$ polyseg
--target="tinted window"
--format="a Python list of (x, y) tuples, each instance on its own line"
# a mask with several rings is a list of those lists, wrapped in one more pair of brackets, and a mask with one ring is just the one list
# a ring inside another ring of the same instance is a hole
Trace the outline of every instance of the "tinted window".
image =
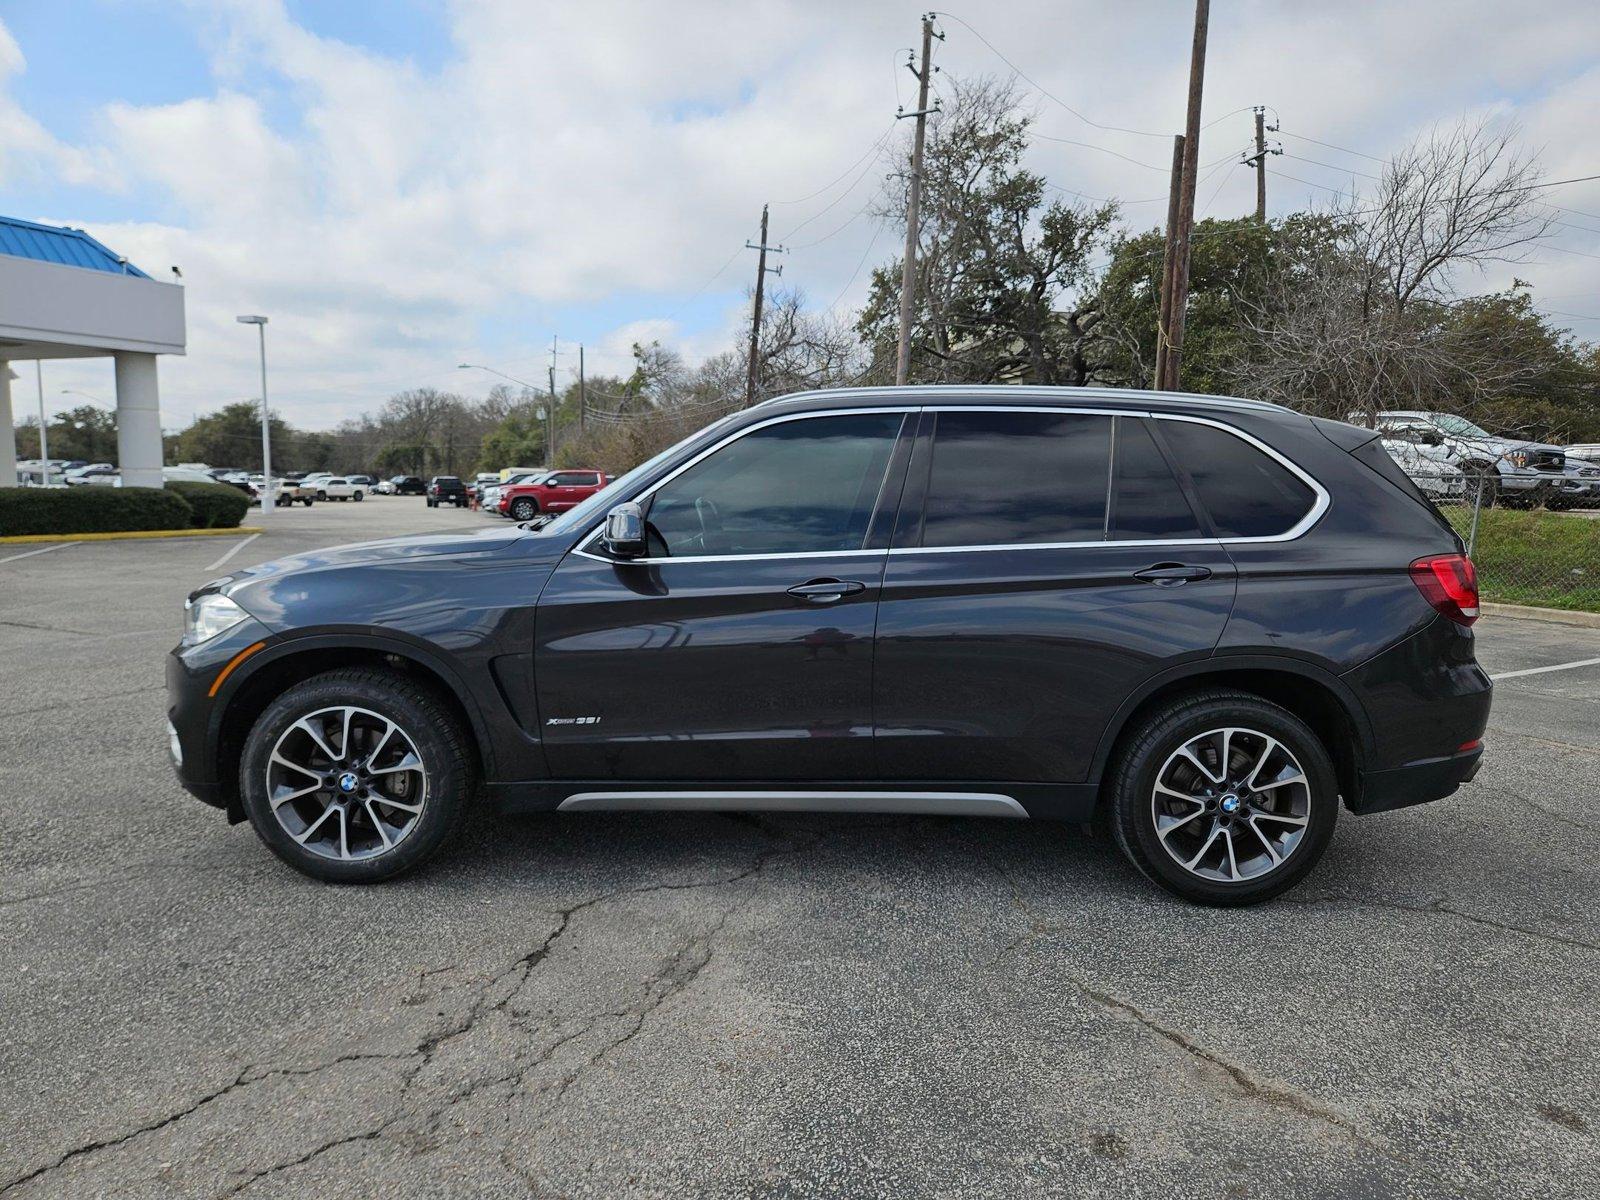
[(938, 413), (927, 494), (922, 542), (924, 546), (997, 545), (1101, 540), (1104, 536), (1112, 419), (1103, 416), (1040, 412), (947, 411)]
[(550, 481), (551, 486), (592, 486), (598, 484), (598, 475), (593, 472), (566, 472), (554, 476)]
[(1160, 424), (1162, 435), (1190, 475), (1218, 537), (1231, 538), (1274, 536), (1287, 532), (1305, 516), (1315, 499), (1311, 489), (1287, 469), (1239, 437), (1212, 426), (1177, 420), (1163, 420)]
[(1168, 539), (1196, 538), (1202, 536), (1198, 522), (1181, 488), (1143, 420), (1134, 418), (1118, 418), (1114, 459), (1116, 475), (1109, 536), (1115, 540)]
[(771, 425), (745, 435), (667, 482), (653, 496), (648, 513), (653, 554), (687, 555), (710, 554), (805, 553), (861, 549), (902, 417), (901, 413), (808, 418)]

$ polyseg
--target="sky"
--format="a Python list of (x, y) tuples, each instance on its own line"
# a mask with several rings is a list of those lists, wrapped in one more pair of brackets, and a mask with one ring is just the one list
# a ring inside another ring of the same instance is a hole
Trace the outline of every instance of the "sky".
[[(85, 229), (158, 279), (180, 266), (186, 288), (189, 354), (160, 361), (164, 426), (256, 394), (256, 337), (234, 315), (266, 313), (273, 408), (298, 427), (328, 428), (413, 385), (482, 395), (498, 378), (457, 364), (478, 362), (542, 387), (556, 337), (558, 387), (574, 376), (581, 341), (590, 373), (627, 373), (632, 342), (659, 338), (693, 359), (734, 345), (747, 316), (761, 206), (771, 204), (771, 240), (784, 244), (782, 285), (801, 288), (813, 308), (846, 311), (863, 300), (872, 266), (897, 256), (896, 236), (870, 215), (917, 82), (904, 66), (922, 8), (887, 0), (583, 0), (579, 2), (392, 0), (0, 0), (0, 214)], [(1215, 0), (1210, 37), (1197, 209), (1202, 217), (1246, 213), (1254, 207), (1254, 175), (1236, 161), (1252, 135), (1251, 105), (1266, 105), (1285, 153), (1270, 160), (1269, 212), (1289, 213), (1366, 183), (1384, 155), (1463, 117), (1515, 122), (1549, 180), (1600, 173), (1600, 11), (1591, 0), (1542, 0), (1508, 9), (1502, 0), (1325, 3), (1320, 0)], [(1022, 74), (1040, 134), (1028, 162), (1065, 196), (1117, 197), (1132, 228), (1155, 228), (1164, 217), (1171, 134), (1183, 126), (1193, 6), (1185, 0), (962, 0), (940, 18), (935, 60), (943, 75)], [(1600, 181), (1544, 191), (1560, 223), (1527, 261), (1464, 283), (1474, 291), (1530, 280), (1537, 304), (1580, 337), (1600, 341)], [(46, 363), (47, 404), (76, 403), (62, 388), (112, 400), (110, 360)]]

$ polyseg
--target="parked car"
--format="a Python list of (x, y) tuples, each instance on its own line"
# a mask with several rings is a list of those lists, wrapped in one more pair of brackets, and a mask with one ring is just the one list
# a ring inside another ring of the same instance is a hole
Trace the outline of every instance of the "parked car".
[(1560, 492), (1565, 473), (1565, 453), (1561, 447), (1514, 438), (1495, 437), (1466, 419), (1453, 414), (1410, 410), (1378, 412), (1377, 425), (1386, 437), (1443, 447), (1466, 477), (1470, 494), (1481, 496), (1485, 505), (1499, 502), (1512, 507), (1533, 507)]
[(367, 489), (344, 477), (331, 477), (321, 481), (318, 485), (318, 498), (326, 500), (347, 500), (362, 501)]
[(316, 498), (316, 486), (286, 476), (275, 481), (273, 485), (274, 503), (275, 507), (290, 507), (297, 501), (307, 507), (311, 506)]
[(1600, 446), (1580, 445), (1566, 447), (1565, 477), (1558, 494), (1547, 499), (1547, 507), (1557, 510), (1600, 508)]
[(426, 494), (428, 507), (436, 507), (446, 504), (453, 504), (458, 507), (465, 507), (468, 503), (468, 496), (465, 484), (456, 476), (435, 476), (429, 483)]
[(114, 464), (98, 463), (89, 465), (67, 472), (62, 481), (69, 486), (116, 486), (120, 478), (120, 471)]
[(374, 477), (362, 474), (350, 475), (345, 477), (349, 483), (357, 485), (368, 491), (374, 490), (377, 481)]
[(1376, 433), (1262, 403), (1115, 389), (949, 387), (840, 390), (771, 400), (713, 423), (542, 527), (394, 539), (240, 569), (190, 594), (185, 636), (168, 661), (170, 744), (183, 786), (252, 826), (282, 860), (316, 878), (360, 883), (389, 877), (430, 857), (460, 828), (476, 795), (504, 810), (821, 810), (1106, 821), (1121, 849), (1156, 884), (1198, 902), (1235, 906), (1280, 894), (1312, 869), (1331, 840), (1340, 808), (1368, 814), (1445, 797), (1478, 771), (1493, 685), (1475, 660), (1476, 578), (1459, 538), (1383, 448)]
[(516, 472), (497, 482), (480, 489), (480, 506), (486, 511), (498, 512), (499, 500), (506, 487), (520, 483), (539, 479), (550, 472), (540, 470)]
[(607, 486), (609, 480), (604, 472), (584, 469), (555, 471), (500, 490), (496, 504), (497, 511), (518, 521), (527, 521), (544, 514), (558, 514), (575, 507)]
[(1382, 441), (1383, 447), (1419, 489), (1435, 501), (1459, 501), (1465, 497), (1467, 486), (1465, 475), (1452, 462), (1449, 456), (1440, 448), (1404, 440), (1387, 438)]
[(389, 488), (386, 494), (403, 495), (427, 495), (427, 484), (419, 477), (402, 475), (393, 477), (388, 482)]

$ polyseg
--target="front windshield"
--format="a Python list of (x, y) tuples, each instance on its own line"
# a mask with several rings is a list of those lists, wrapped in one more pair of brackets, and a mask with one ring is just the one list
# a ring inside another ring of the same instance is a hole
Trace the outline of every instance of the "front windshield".
[(1490, 436), (1487, 432), (1464, 418), (1451, 414), (1432, 414), (1430, 421), (1447, 434), (1459, 437), (1467, 437), (1486, 438)]
[(730, 414), (697, 431), (664, 450), (615, 480), (576, 506), (559, 515), (548, 524), (531, 532), (541, 536), (564, 534), (594, 519), (620, 500), (634, 484), (686, 444), (731, 421), (736, 414)]

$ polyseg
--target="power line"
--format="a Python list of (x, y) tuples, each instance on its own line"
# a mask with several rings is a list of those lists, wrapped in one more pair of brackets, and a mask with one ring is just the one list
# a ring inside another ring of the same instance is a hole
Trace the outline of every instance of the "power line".
[(864, 154), (826, 185), (807, 195), (796, 199), (773, 201), (773, 206), (790, 206), (806, 202), (823, 194), (840, 182), (877, 151), (895, 128), (895, 124), (891, 122)]
[(969, 31), (1016, 74), (1041, 94), (1085, 123), (1100, 130), (1168, 140), (1169, 134), (1101, 123), (1090, 118), (1049, 91), (1022, 70), (967, 21), (954, 13), (940, 11), (931, 13), (930, 16), (947, 17), (958, 22)]

